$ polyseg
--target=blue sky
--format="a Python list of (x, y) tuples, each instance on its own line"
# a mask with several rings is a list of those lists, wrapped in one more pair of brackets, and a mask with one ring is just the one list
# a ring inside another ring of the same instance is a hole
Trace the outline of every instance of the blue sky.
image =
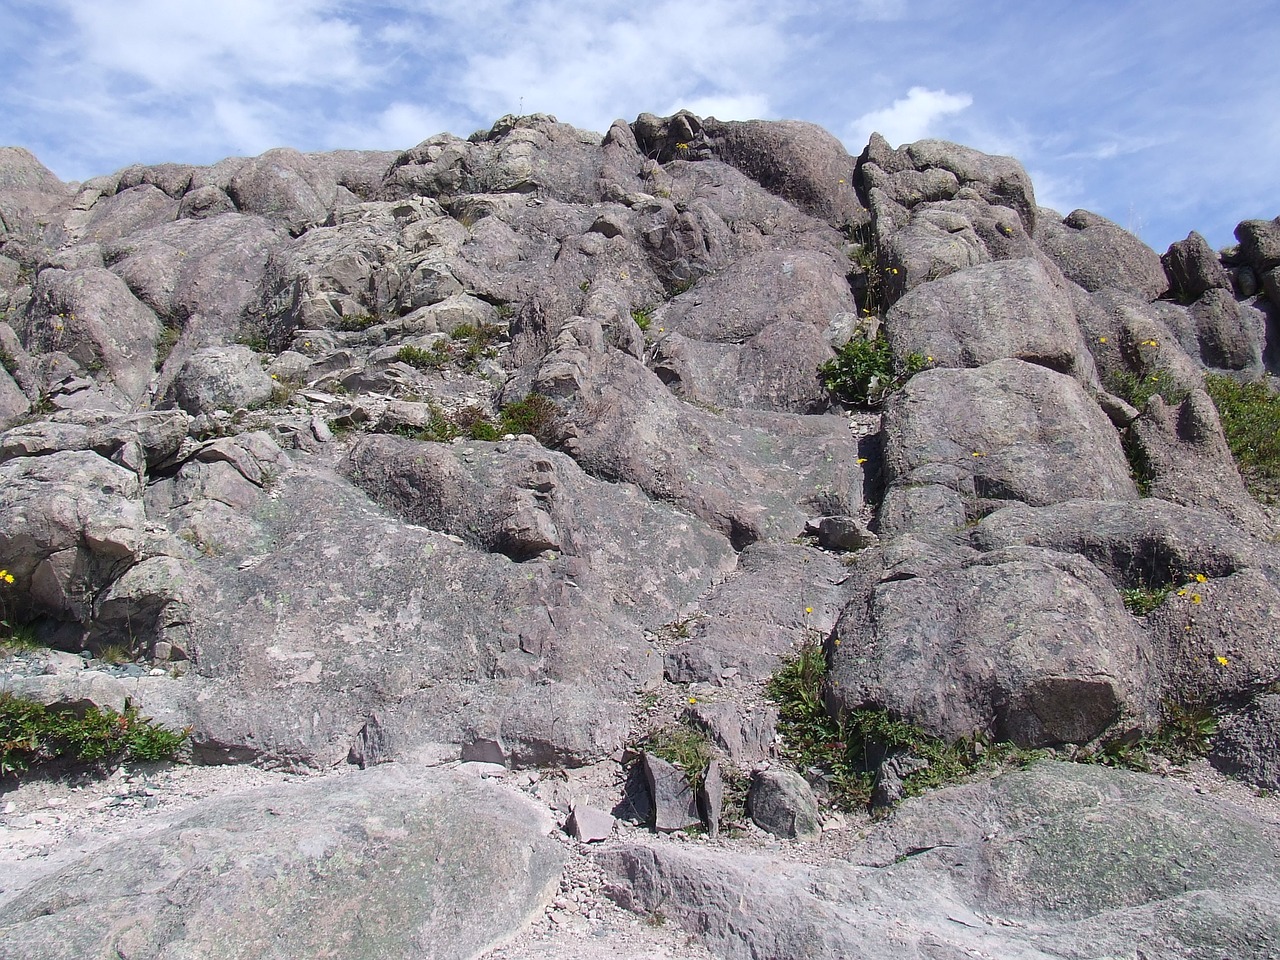
[(1222, 247), (1239, 219), (1280, 215), (1280, 17), (1274, 0), (1133, 0), (868, 0), (769, 2), (750, 0), (628, 0), (446, 0), (5, 0), (0, 10), (0, 144), (27, 146), (63, 179), (81, 179), (137, 162), (208, 162), (285, 145), (301, 149), (406, 148), (445, 129), (464, 137), (507, 113), (540, 111), (602, 133), (613, 119), (685, 108), (724, 119), (793, 118), (817, 122), (839, 136), (855, 155), (875, 128), (896, 145), (930, 135), (1018, 157), (1031, 173), (1040, 202), (1063, 213), (1084, 206), (1136, 232), (1159, 251), (1194, 228)]

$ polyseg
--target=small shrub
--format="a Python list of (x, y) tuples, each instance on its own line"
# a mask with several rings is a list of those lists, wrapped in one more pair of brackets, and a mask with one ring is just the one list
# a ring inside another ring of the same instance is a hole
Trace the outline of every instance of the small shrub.
[(179, 328), (165, 325), (161, 327), (156, 344), (155, 370), (161, 369), (179, 340), (182, 332)]
[(1217, 408), (1227, 442), (1243, 478), (1253, 494), (1261, 500), (1271, 501), (1280, 496), (1280, 399), (1261, 382), (1239, 383), (1226, 376), (1210, 375), (1205, 378), (1205, 389)]
[(452, 358), (447, 346), (437, 345), (428, 350), (409, 345), (401, 347), (393, 357), (395, 361), (402, 362), (420, 370), (437, 370), (443, 367)]
[(334, 329), (340, 332), (362, 332), (376, 325), (380, 322), (377, 316), (370, 314), (362, 314), (350, 316), (341, 316), (333, 325)]
[(188, 732), (175, 732), (154, 724), (149, 719), (139, 717), (137, 708), (127, 702), (123, 713), (91, 707), (81, 717), (72, 712), (52, 710), (34, 701), (0, 692), (0, 776), (23, 772), (39, 765), (56, 761), (91, 765), (106, 768), (126, 760), (155, 761), (173, 758), (187, 738)]
[(647, 307), (635, 309), (631, 311), (631, 317), (641, 331), (646, 331), (650, 328), (652, 321), (652, 308)]
[(1127, 609), (1136, 616), (1145, 616), (1163, 603), (1173, 589), (1173, 585), (1166, 585), (1154, 588), (1142, 587), (1121, 589), (1120, 594)]
[(524, 399), (502, 408), (502, 432), (513, 434), (528, 434), (533, 436), (545, 445), (550, 446), (556, 442), (562, 418), (559, 408), (553, 399), (540, 394), (530, 394)]
[(888, 396), (902, 388), (910, 377), (928, 368), (928, 359), (915, 352), (902, 359), (895, 357), (887, 340), (880, 335), (873, 339), (858, 337), (851, 340), (840, 349), (836, 356), (822, 365), (819, 370), (825, 386), (843, 402), (854, 406), (871, 408), (880, 406)]
[(645, 750), (681, 769), (690, 784), (696, 788), (701, 782), (713, 753), (706, 733), (687, 724), (682, 723), (655, 731), (647, 737), (643, 745)]
[(1213, 737), (1218, 727), (1218, 719), (1209, 708), (1201, 704), (1182, 704), (1166, 702), (1163, 708), (1163, 717), (1160, 725), (1151, 735), (1123, 737), (1105, 744), (1096, 750), (1078, 757), (1081, 762), (1131, 769), (1141, 772), (1150, 772), (1153, 766), (1151, 757), (1158, 756), (1174, 763), (1184, 763), (1207, 755)]

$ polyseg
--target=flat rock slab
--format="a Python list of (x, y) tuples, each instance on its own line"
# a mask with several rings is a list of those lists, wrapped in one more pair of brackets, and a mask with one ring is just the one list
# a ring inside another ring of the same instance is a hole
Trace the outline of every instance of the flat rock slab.
[(347, 958), (471, 958), (514, 934), (549, 901), (560, 875), (563, 854), (548, 834), (553, 825), (542, 811), (516, 795), (435, 769), (386, 766), (342, 778), (230, 796), (155, 832), (120, 840), (34, 883), (0, 910), (0, 954), (10, 960), (81, 960), (88, 957), (171, 958), (284, 958), (339, 956)]
[(1280, 892), (1280, 867), (1274, 857), (1280, 829), (1243, 810), (1196, 794), (1187, 786), (1153, 777), (1095, 767), (1046, 762), (990, 781), (953, 787), (907, 802), (842, 863), (816, 866), (789, 860), (659, 842), (619, 844), (597, 855), (619, 903), (642, 914), (661, 908), (668, 919), (700, 935), (716, 955), (731, 960), (765, 957), (879, 960), (979, 956), (1041, 960), (1063, 958), (1157, 956), (1215, 960), (1224, 956), (1261, 960), (1280, 951), (1280, 918), (1273, 907)]

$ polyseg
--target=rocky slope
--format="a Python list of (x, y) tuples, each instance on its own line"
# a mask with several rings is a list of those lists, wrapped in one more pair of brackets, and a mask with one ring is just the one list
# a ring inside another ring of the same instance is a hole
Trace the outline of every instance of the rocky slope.
[[(3, 618), (60, 653), (21, 653), (3, 663), (4, 689), (53, 704), (136, 705), (163, 724), (190, 729), (190, 759), (305, 775), (169, 814), (143, 829), (41, 854), (0, 891), (0, 954), (17, 957), (480, 956), (522, 929), (595, 931), (525, 936), (492, 956), (713, 955), (723, 957), (1268, 957), (1280, 952), (1280, 828), (1273, 800), (1236, 803), (1170, 778), (1050, 761), (910, 799), (880, 822), (823, 811), (820, 839), (781, 841), (727, 812), (740, 837), (694, 840), (649, 835), (654, 813), (630, 748), (679, 716), (708, 733), (724, 771), (787, 783), (763, 682), (802, 644), (822, 645), (829, 711), (880, 709), (944, 740), (1006, 741), (1068, 757), (1129, 744), (1194, 711), (1221, 717), (1213, 763), (1258, 788), (1280, 789), (1280, 561), (1271, 514), (1246, 490), (1203, 382), (1207, 372), (1256, 381), (1274, 369), (1280, 283), (1280, 220), (1241, 223), (1238, 247), (1217, 254), (1194, 232), (1162, 256), (1100, 216), (1041, 209), (1019, 163), (935, 140), (893, 148), (876, 136), (857, 159), (822, 129), (794, 122), (725, 123), (684, 114), (616, 122), (602, 138), (541, 116), (509, 117), (465, 140), (440, 134), (403, 153), (275, 151), (207, 166), (140, 166), (66, 185), (21, 148), (0, 149), (0, 557)], [(847, 409), (818, 373), (845, 343), (880, 336), (913, 374), (876, 409)], [(787, 829), (756, 812), (770, 830), (799, 833), (810, 786), (800, 780)], [(666, 825), (662, 770), (644, 761)], [(5, 816), (32, 817), (24, 784)]]

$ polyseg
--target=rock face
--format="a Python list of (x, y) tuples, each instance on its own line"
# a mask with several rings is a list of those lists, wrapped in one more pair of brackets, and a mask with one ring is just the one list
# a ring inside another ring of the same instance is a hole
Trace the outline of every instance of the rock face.
[[(307, 771), (359, 766), (325, 802), (310, 786), (211, 807), (151, 838), (123, 841), (14, 896), (0, 919), (0, 953), (7, 957), (237, 955), (251, 939), (279, 943), (277, 955), (477, 955), (540, 909), (561, 868), (543, 820), (488, 787), (398, 765), (429, 749), (534, 793), (609, 870), (624, 904), (684, 924), (724, 956), (1133, 956), (1275, 956), (1275, 829), (1234, 810), (1216, 821), (1197, 798), (1140, 776), (1054, 764), (892, 805), (919, 759), (904, 749), (881, 764), (877, 796), (888, 819), (845, 865), (824, 863), (827, 769), (786, 770), (788, 719), (760, 690), (800, 647), (825, 671), (807, 695), (834, 720), (864, 710), (944, 739), (1110, 756), (1198, 717), (1218, 768), (1273, 790), (1280, 625), (1280, 564), (1273, 516), (1241, 479), (1204, 374), (1254, 381), (1279, 370), (1280, 221), (1247, 220), (1221, 255), (1193, 232), (1161, 256), (1098, 214), (1042, 210), (1019, 162), (932, 139), (894, 149), (877, 134), (855, 160), (831, 134), (798, 121), (722, 122), (683, 111), (587, 133), (543, 115), (505, 118), (466, 139), (440, 133), (401, 153), (277, 151), (205, 165), (139, 165), (69, 186), (20, 148), (0, 148), (0, 626), (63, 654), (0, 660), (0, 688), (73, 709), (130, 706), (190, 735), (191, 760)], [(812, 839), (808, 867), (780, 855), (723, 852), (737, 829)], [(670, 726), (696, 743), (702, 780), (631, 748)], [(850, 408), (836, 357), (888, 393), (879, 409)], [(655, 822), (662, 832), (725, 823), (717, 844), (636, 841)], [(225, 904), (268, 903), (240, 925), (217, 923)]]

